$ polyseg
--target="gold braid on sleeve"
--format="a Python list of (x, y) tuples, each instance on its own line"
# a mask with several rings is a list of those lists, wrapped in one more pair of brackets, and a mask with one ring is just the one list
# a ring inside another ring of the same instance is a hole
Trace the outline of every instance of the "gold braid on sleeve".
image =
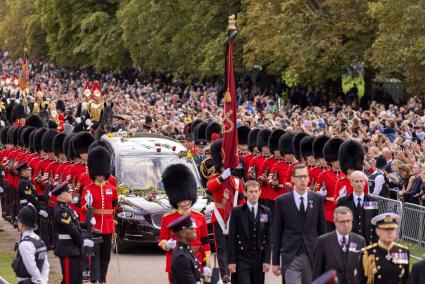
[(367, 250), (365, 250), (363, 256), (363, 260), (364, 276), (368, 277), (367, 278), (367, 284), (373, 284), (374, 282), (374, 271), (376, 271), (375, 262), (375, 258), (373, 254), (369, 255), (368, 256)]

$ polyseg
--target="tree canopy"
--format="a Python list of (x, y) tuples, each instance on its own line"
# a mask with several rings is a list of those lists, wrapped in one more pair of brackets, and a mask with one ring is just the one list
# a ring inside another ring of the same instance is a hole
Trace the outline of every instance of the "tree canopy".
[(365, 77), (396, 78), (406, 82), (411, 93), (419, 95), (425, 94), (425, 24), (422, 20), (425, 15), (424, 2), (417, 0), (370, 0), (263, 0), (220, 0), (212, 1), (190, 0), (161, 1), (153, 0), (88, 0), (84, 1), (62, 0), (0, 0), (0, 48), (9, 50), (13, 57), (21, 57), (24, 46), (28, 47), (30, 57), (49, 60), (65, 68), (90, 67), (97, 71), (119, 71), (129, 67), (138, 67), (143, 73), (158, 72), (172, 73), (177, 77), (191, 80), (223, 75), (224, 60), (224, 40), (226, 36), (227, 19), (232, 13), (237, 13), (239, 34), (235, 44), (235, 69), (240, 73), (260, 67), (268, 73), (279, 76), (292, 74), (300, 84), (324, 84), (330, 80), (338, 80), (344, 75), (351, 72), (361, 73)]

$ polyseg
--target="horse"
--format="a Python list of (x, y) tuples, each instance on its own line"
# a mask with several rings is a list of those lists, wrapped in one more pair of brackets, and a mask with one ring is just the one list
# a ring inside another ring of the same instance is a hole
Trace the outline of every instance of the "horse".
[(93, 135), (94, 136), (96, 140), (100, 140), (103, 134), (105, 134), (111, 132), (112, 128), (113, 120), (112, 122), (113, 116), (113, 102), (109, 103), (105, 102), (101, 114), (97, 128), (94, 130)]

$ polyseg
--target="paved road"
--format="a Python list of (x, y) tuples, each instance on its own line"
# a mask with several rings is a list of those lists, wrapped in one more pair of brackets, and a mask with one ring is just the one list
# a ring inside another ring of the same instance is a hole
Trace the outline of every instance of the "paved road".
[[(110, 263), (107, 281), (109, 283), (115, 283), (119, 284), (130, 283), (151, 284), (162, 283), (167, 283), (167, 275), (164, 270), (165, 268), (165, 257), (162, 251), (152, 246), (150, 247), (134, 247), (126, 251), (125, 255), (121, 253), (118, 257), (113, 254)], [(271, 271), (266, 275), (266, 279), (265, 283), (270, 284), (280, 284), (282, 279), (274, 276)], [(119, 264), (119, 270), (118, 267), (118, 262)]]

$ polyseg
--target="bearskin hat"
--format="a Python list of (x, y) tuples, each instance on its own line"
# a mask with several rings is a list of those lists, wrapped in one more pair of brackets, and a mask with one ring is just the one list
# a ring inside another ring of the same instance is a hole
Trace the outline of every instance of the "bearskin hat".
[(262, 147), (267, 146), (268, 148), (268, 140), (271, 134), (271, 130), (267, 129), (261, 129), (258, 134), (257, 139), (257, 146), (260, 151)]
[(95, 139), (94, 138), (89, 132), (78, 132), (72, 140), (72, 144), (73, 150), (77, 158), (80, 154), (84, 153), (88, 153), (88, 149), (91, 143), (93, 143)]
[(14, 131), (16, 128), (16, 126), (11, 126), (13, 127), (8, 128), (7, 135), (7, 144), (9, 144), (13, 145), (13, 135)]
[(25, 110), (24, 106), (21, 104), (17, 104), (16, 106), (15, 104), (14, 111), (14, 118), (17, 119), (24, 118), (26, 117)]
[(323, 155), (326, 161), (329, 163), (333, 161), (337, 161), (338, 159), (338, 154), (340, 145), (343, 143), (343, 140), (339, 138), (330, 138), (325, 144), (323, 150)]
[(89, 150), (89, 153), (91, 149), (95, 147), (103, 147), (108, 150), (112, 157), (113, 153), (113, 150), (109, 143), (106, 142), (102, 140), (95, 140), (90, 146), (88, 150)]
[(63, 145), (64, 149), (64, 153), (68, 160), (73, 160), (75, 157), (74, 151), (73, 150), (71, 141), (75, 135), (76, 134), (72, 133), (68, 135), (67, 136), (64, 141)]
[(308, 134), (301, 132), (296, 134), (293, 140), (293, 143), (294, 153), (297, 160), (301, 160), (300, 145), (302, 139), (308, 135)]
[(254, 147), (258, 146), (257, 145), (257, 137), (260, 130), (261, 129), (253, 129), (249, 132), (247, 142), (249, 151), (252, 153), (254, 151)]
[(169, 200), (170, 205), (177, 209), (178, 207), (178, 203), (185, 200), (189, 200), (192, 201), (192, 206), (197, 200), (197, 184), (195, 179), (190, 169), (186, 166), (182, 164), (173, 164), (166, 168), (162, 175), (162, 181), (164, 188)]
[(56, 130), (50, 129), (49, 130), (45, 132), (42, 138), (42, 148), (45, 153), (54, 152), (53, 147), (53, 141), (55, 137), (58, 133)]
[(210, 153), (217, 171), (221, 171), (220, 170), (223, 166), (221, 150), (222, 148), (222, 139), (220, 138), (213, 142), (210, 147)]
[(213, 134), (217, 134), (214, 136), (219, 137), (220, 137), (221, 133), (221, 125), (216, 122), (212, 122), (207, 126), (206, 131), (206, 139), (208, 143), (210, 143), (214, 140), (213, 138)]
[(17, 131), (18, 140), (17, 143), (20, 147), (23, 147), (24, 146), (23, 141), (23, 139), (22, 134), (26, 127), (24, 125), (23, 127), (19, 127)]
[(30, 141), (31, 135), (34, 131), (35, 133), (36, 128), (32, 127), (25, 127), (25, 128), (22, 133), (22, 137), (23, 145), (25, 148), (31, 148), (31, 139)]
[(97, 176), (104, 176), (106, 180), (107, 179), (108, 179), (111, 173), (111, 156), (108, 150), (103, 147), (94, 147), (96, 148), (91, 148), (90, 152), (88, 152), (88, 159), (87, 164), (89, 175), (92, 180), (95, 180), (96, 175)]
[(63, 100), (58, 100), (56, 103), (56, 110), (60, 110), (63, 113), (65, 113), (66, 108), (65, 104)]
[(46, 132), (48, 131), (47, 128), (39, 128), (35, 133), (33, 137), (33, 147), (36, 152), (40, 152), (42, 149), (42, 138), (45, 133)]
[(31, 152), (35, 152), (34, 143), (35, 138), (34, 140), (34, 138), (37, 131), (37, 128), (34, 128), (33, 132), (32, 130), (29, 136), (29, 148)]
[(197, 124), (194, 130), (194, 138), (195, 142), (198, 141), (206, 141), (206, 130), (208, 126), (208, 124), (204, 122), (200, 122), (202, 123)]
[(41, 118), (37, 115), (30, 115), (26, 120), (25, 125), (27, 126), (31, 126), (37, 128), (42, 128), (43, 126), (43, 122)]
[(238, 134), (238, 144), (241, 145), (247, 145), (248, 143), (248, 138), (250, 131), (251, 131), (249, 127), (245, 126), (241, 126), (237, 128)]
[(203, 121), (199, 119), (196, 120), (191, 123), (190, 133), (191, 131), (191, 137), (194, 141), (195, 137), (195, 130), (198, 124), (202, 123)]
[(287, 132), (279, 138), (279, 149), (281, 153), (282, 156), (288, 154), (294, 154), (294, 152), (293, 143), (292, 143), (295, 136), (293, 133), (289, 132)]
[(340, 147), (338, 154), (338, 158), (340, 165), (341, 170), (346, 174), (347, 174), (348, 169), (354, 170), (358, 170), (363, 171), (363, 165), (365, 153), (363, 146), (357, 141), (351, 139), (343, 142)]
[(14, 128), (12, 134), (12, 139), (13, 145), (18, 146), (19, 142), (19, 132), (21, 131), (19, 131), (22, 127), (20, 126), (18, 126)]
[(286, 132), (282, 129), (275, 129), (271, 134), (269, 137), (268, 141), (268, 145), (271, 152), (272, 153), (275, 151), (279, 150), (279, 138)]
[(300, 142), (300, 152), (302, 157), (306, 158), (309, 156), (313, 156), (313, 150), (312, 148), (315, 137), (310, 135), (306, 135)]
[(0, 134), (0, 140), (3, 146), (7, 144), (8, 144), (8, 131), (10, 128), (10, 126), (6, 126), (2, 128), (1, 127)]
[(56, 155), (60, 154), (64, 154), (65, 153), (64, 148), (64, 141), (67, 136), (65, 132), (64, 134), (63, 132), (56, 135), (53, 140), (53, 150)]
[(315, 159), (319, 159), (324, 157), (323, 154), (323, 149), (326, 142), (330, 139), (329, 137), (325, 135), (320, 135), (322, 136), (319, 136), (314, 139), (312, 147), (313, 151), (313, 155)]

